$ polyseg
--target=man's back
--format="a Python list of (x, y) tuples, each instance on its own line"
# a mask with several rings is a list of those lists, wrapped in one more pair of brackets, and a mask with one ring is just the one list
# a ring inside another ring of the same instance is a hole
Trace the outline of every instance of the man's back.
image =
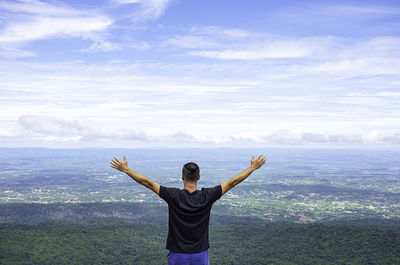
[(191, 193), (185, 189), (171, 188), (160, 186), (160, 197), (168, 203), (169, 209), (169, 227), (166, 248), (172, 251), (180, 253), (198, 253), (209, 249), (208, 231), (210, 212), (213, 203), (222, 196), (222, 189), (221, 184), (212, 188), (204, 188), (200, 190), (196, 190)]
[(168, 264), (193, 264), (200, 265), (209, 264), (208, 253), (209, 244), (208, 239), (208, 227), (211, 207), (215, 201), (232, 188), (244, 180), (255, 170), (261, 167), (267, 160), (261, 155), (257, 158), (252, 157), (250, 166), (246, 169), (229, 180), (213, 188), (204, 188), (201, 190), (197, 190), (197, 182), (200, 178), (200, 171), (198, 165), (192, 162), (185, 164), (182, 170), (182, 179), (184, 183), (184, 189), (170, 188), (164, 187), (129, 168), (124, 155), (123, 162), (114, 157), (111, 163), (112, 167), (128, 174), (132, 179), (153, 191), (167, 202), (169, 206), (169, 229), (167, 241), (167, 247), (170, 251), (170, 255), (168, 259)]

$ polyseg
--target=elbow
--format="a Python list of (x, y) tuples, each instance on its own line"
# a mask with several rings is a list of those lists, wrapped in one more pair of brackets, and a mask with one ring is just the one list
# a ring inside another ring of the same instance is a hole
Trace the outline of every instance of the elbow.
[(141, 183), (141, 184), (147, 188), (151, 189), (152, 188), (154, 183), (152, 181), (148, 181), (146, 180)]
[(230, 186), (229, 184), (230, 188), (232, 188), (236, 186), (236, 185), (240, 183), (241, 182), (236, 181), (232, 181), (230, 184), (229, 182)]
[(148, 188), (150, 187), (150, 183), (146, 181), (145, 181), (141, 183), (142, 185)]

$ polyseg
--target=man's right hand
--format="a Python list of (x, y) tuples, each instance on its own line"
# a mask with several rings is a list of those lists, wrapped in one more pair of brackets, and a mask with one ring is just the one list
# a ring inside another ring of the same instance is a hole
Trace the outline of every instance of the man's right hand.
[(118, 160), (118, 158), (114, 157), (111, 163), (110, 162), (111, 166), (112, 167), (122, 172), (127, 172), (129, 168), (125, 156), (123, 157), (123, 161)]
[(264, 165), (267, 159), (268, 158), (266, 158), (261, 155), (256, 159), (254, 159), (254, 156), (252, 157), (251, 162), (250, 169), (251, 167), (254, 171), (255, 170), (259, 168), (263, 165)]

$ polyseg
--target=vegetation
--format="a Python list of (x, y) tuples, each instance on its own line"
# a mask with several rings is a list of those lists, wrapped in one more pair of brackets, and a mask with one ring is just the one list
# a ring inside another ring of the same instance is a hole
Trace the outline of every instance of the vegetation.
[[(61, 203), (47, 204), (31, 203), (22, 203), (0, 204), (0, 223), (13, 223), (34, 224), (46, 222), (57, 222), (87, 224), (110, 224), (133, 223), (144, 223), (156, 225), (166, 225), (168, 221), (168, 208), (165, 203), (126, 203), (79, 203), (75, 204)], [(256, 206), (249, 204), (244, 207), (234, 207), (224, 204), (217, 204), (213, 206), (210, 222), (211, 225), (238, 225), (255, 226), (270, 223), (292, 223), (298, 221), (298, 216), (287, 214), (287, 217), (278, 221), (270, 221), (260, 217), (254, 213), (257, 209)], [(348, 225), (355, 225), (395, 226), (400, 227), (400, 218), (392, 218), (388, 219), (374, 216), (368, 217), (357, 215), (350, 215), (345, 218), (341, 217), (331, 218), (327, 220), (318, 220), (317, 223)]]
[[(90, 203), (68, 204), (59, 203), (51, 204), (40, 204), (15, 203), (11, 204), (0, 204), (0, 223), (11, 223), (34, 224), (46, 222), (56, 222), (86, 224), (111, 224), (134, 223), (144, 223), (156, 225), (166, 225), (168, 222), (168, 208), (166, 204), (154, 203)], [(256, 217), (246, 216), (242, 217), (230, 215), (228, 207), (221, 205), (214, 208), (210, 223), (213, 225), (262, 225), (266, 221)]]
[[(317, 224), (276, 224), (263, 226), (224, 226), (210, 227), (210, 264), (233, 264), (400, 264), (400, 229), (392, 227), (358, 226), (332, 226)], [(151, 264), (166, 264), (168, 250), (164, 249), (167, 232), (167, 227), (144, 224), (119, 224), (97, 225), (43, 223), (34, 225), (10, 224), (0, 224), (0, 264)]]

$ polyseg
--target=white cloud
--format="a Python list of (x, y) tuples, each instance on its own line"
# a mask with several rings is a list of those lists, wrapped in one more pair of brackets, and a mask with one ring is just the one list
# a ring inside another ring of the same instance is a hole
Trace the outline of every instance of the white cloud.
[(85, 49), (82, 49), (79, 51), (92, 53), (97, 52), (104, 52), (117, 51), (122, 49), (121, 45), (117, 43), (114, 43), (102, 40), (95, 40), (89, 47)]
[(204, 144), (202, 143), (211, 144), (222, 144), (228, 142), (230, 142), (230, 137), (223, 137), (207, 136), (199, 133), (187, 132), (178, 131), (168, 136), (163, 136), (159, 137), (160, 141), (167, 140), (173, 141), (179, 143), (199, 143)]
[(9, 137), (14, 135), (13, 133), (7, 130), (0, 128), (0, 137)]
[(262, 37), (263, 34), (258, 33), (238, 28), (225, 28), (214, 26), (204, 26), (202, 27), (193, 27), (189, 29), (189, 33), (192, 34), (203, 36), (212, 36), (216, 37), (220, 39), (246, 39), (251, 38)]
[(215, 48), (219, 46), (221, 44), (216, 41), (203, 36), (189, 35), (185, 35), (183, 36), (176, 36), (172, 38), (168, 39), (164, 42), (164, 45), (168, 46), (172, 46), (176, 48), (191, 49), (200, 49)]
[(21, 49), (13, 47), (1, 47), (0, 45), (0, 57), (9, 58), (16, 58), (29, 57), (33, 57), (37, 56), (37, 53), (32, 51), (26, 50)]
[(400, 144), (400, 132), (391, 132), (393, 133), (381, 131), (377, 131), (366, 135), (364, 138), (364, 142), (367, 143), (375, 143), (386, 144), (395, 145)]
[(170, 0), (112, 0), (111, 2), (114, 8), (118, 8), (121, 6), (131, 5), (132, 4), (138, 6), (138, 9), (133, 11), (128, 16), (132, 21), (137, 22), (157, 19), (162, 16), (165, 12), (168, 6), (172, 1)]
[(321, 144), (331, 145), (334, 146), (338, 144), (341, 145), (375, 145), (384, 144), (388, 145), (395, 144), (400, 144), (400, 133), (383, 133), (381, 132), (377, 133), (355, 134), (326, 134), (315, 132), (308, 132), (300, 131), (296, 132), (291, 130), (278, 130), (269, 135), (264, 137), (264, 143), (269, 144), (303, 145), (310, 144), (316, 145)]
[[(333, 139), (345, 139), (338, 134), (346, 136), (354, 134), (363, 135), (372, 130), (392, 131), (400, 128), (396, 93), (380, 89), (374, 91), (364, 90), (363, 94), (357, 94), (358, 89), (353, 89), (345, 84), (337, 90), (320, 87), (319, 80), (327, 77), (306, 75), (303, 82), (296, 74), (283, 82), (274, 78), (274, 69), (269, 65), (257, 64), (257, 70), (269, 79), (238, 76), (229, 71), (229, 79), (216, 77), (204, 79), (204, 75), (209, 76), (213, 64), (194, 65), (189, 68), (184, 65), (117, 62), (98, 64), (88, 64), (81, 62), (72, 61), (60, 63), (36, 63), (8, 62), (0, 63), (2, 85), (1, 89), (0, 120), (9, 124), (28, 113), (51, 113), (55, 116), (71, 121), (85, 120), (94, 122), (93, 129), (80, 129), (75, 135), (96, 135), (93, 131), (100, 130), (97, 134), (111, 139), (111, 135), (122, 138), (113, 128), (119, 128), (123, 123), (127, 130), (141, 129), (150, 138), (155, 141), (159, 133), (165, 140), (165, 135), (180, 132), (188, 133), (186, 142), (203, 143), (234, 144), (240, 142), (254, 143), (280, 128), (320, 134), (324, 137), (306, 134), (290, 136), (276, 135), (273, 142), (294, 143), (324, 141), (330, 143), (329, 136)], [(235, 62), (227, 64), (218, 63), (217, 66), (226, 69), (245, 68), (249, 71), (246, 64)], [(191, 128), (191, 132), (185, 131), (187, 127)], [(261, 132), (253, 136), (253, 131)]]
[[(0, 119), (2, 128), (10, 128), (19, 121), (17, 134), (11, 129), (0, 131), (2, 139), (18, 137), (64, 143), (99, 142), (129, 139), (147, 143), (178, 145), (182, 143), (212, 145), (250, 145), (259, 146), (273, 144), (299, 145), (372, 144), (392, 145), (398, 143), (400, 127), (397, 86), (400, 72), (400, 40), (395, 37), (374, 37), (361, 39), (324, 36), (306, 37), (280, 36), (234, 28), (210, 27), (193, 27), (180, 34), (166, 27), (161, 30), (151, 26), (149, 31), (137, 32), (128, 37), (133, 23), (118, 16), (122, 8), (129, 19), (140, 22), (158, 18), (164, 13), (169, 1), (113, 1), (119, 7), (94, 9), (92, 13), (87, 10), (70, 8), (56, 2), (45, 3), (34, 1), (32, 7), (24, 2), (19, 6), (8, 5), (5, 11), (25, 12), (4, 26), (0, 34), (6, 47), (0, 48), (0, 54), (9, 58), (39, 55), (33, 61), (9, 60), (0, 61), (1, 78)], [(39, 62), (42, 51), (38, 54), (19, 48), (31, 41), (58, 37), (93, 40), (93, 45), (79, 51), (88, 52), (118, 51), (124, 47), (153, 50), (127, 52), (122, 58), (117, 53), (99, 57), (81, 53), (67, 61), (57, 58), (49, 62)], [(113, 37), (121, 33), (136, 45), (121, 44)], [(27, 113), (50, 113), (54, 116), (32, 116)], [(77, 28), (86, 20), (88, 27)], [(216, 60), (204, 60), (198, 57), (212, 58)], [(58, 21), (53, 29), (48, 26)]]
[(268, 59), (287, 58), (295, 58), (307, 56), (311, 51), (309, 47), (294, 43), (271, 43), (273, 44), (258, 45), (236, 50), (223, 50), (215, 51), (217, 50), (207, 51), (192, 51), (188, 52), (188, 55), (195, 56), (209, 57), (209, 58), (234, 60), (238, 59), (239, 60)]
[(400, 14), (400, 9), (398, 8), (389, 7), (374, 5), (361, 5), (341, 4), (333, 4), (325, 7), (321, 6), (322, 10), (321, 11), (325, 13), (329, 13), (332, 15), (339, 15), (344, 16), (342, 15), (357, 16), (363, 16), (370, 15), (375, 16), (396, 15)]
[(149, 49), (153, 48), (153, 46), (147, 42), (143, 42), (139, 43), (134, 43), (129, 45), (129, 47), (136, 49), (143, 50)]
[(126, 4), (139, 3), (143, 1), (144, 0), (112, 0), (111, 2), (115, 3), (113, 4), (122, 5)]
[(292, 63), (287, 62), (285, 66), (277, 62), (281, 74), (318, 74), (323, 73), (329, 76), (342, 75), (342, 78), (360, 75), (400, 74), (400, 68), (400, 38), (391, 36), (381, 36), (359, 39), (329, 36), (299, 37), (272, 35), (267, 33), (246, 31), (245, 30), (214, 27), (195, 27), (188, 30), (186, 34), (177, 35), (167, 40), (162, 44), (175, 48), (181, 53), (191, 56), (205, 57), (220, 60), (248, 60), (291, 59)]
[[(97, 41), (89, 48), (89, 51), (97, 49), (98, 50), (108, 51), (112, 49), (116, 50), (116, 46), (107, 41), (103, 41), (99, 36), (108, 29), (109, 26), (113, 24), (113, 20), (99, 11), (94, 9), (90, 10), (72, 8), (58, 2), (48, 3), (34, 0), (32, 1), (22, 1), (12, 2), (8, 1), (0, 3), (0, 9), (5, 10), (4, 15), (6, 22), (0, 31), (0, 56), (11, 58), (34, 56), (36, 53), (28, 50), (22, 50), (16, 47), (25, 45), (33, 41), (52, 38), (88, 38)], [(13, 51), (22, 51), (19, 54)]]
[(199, 27), (190, 29), (187, 34), (174, 36), (163, 43), (176, 48), (187, 49), (187, 54), (193, 56), (199, 56), (225, 60), (230, 59), (243, 60), (266, 59), (297, 58), (321, 56), (334, 44), (337, 39), (329, 36), (305, 37), (294, 37), (274, 35), (265, 33), (247, 31), (240, 29), (236, 29), (213, 27)]
[(133, 20), (137, 21), (150, 20), (156, 19), (163, 15), (168, 6), (171, 1), (172, 0), (143, 0), (139, 3), (142, 5), (142, 9), (136, 14), (133, 16)]
[(120, 129), (110, 130), (105, 130), (94, 123), (86, 120), (77, 120), (63, 119), (50, 116), (29, 115), (25, 115), (20, 117), (18, 122), (23, 130), (22, 134), (29, 135), (32, 137), (38, 137), (42, 139), (58, 140), (67, 141), (72, 139), (86, 141), (106, 139), (116, 140), (120, 139), (129, 140), (135, 140), (146, 141), (150, 139), (143, 131), (137, 130)]
[(19, 13), (30, 14), (34, 14), (42, 16), (55, 16), (53, 17), (62, 16), (72, 16), (81, 15), (82, 13), (80, 10), (74, 9), (66, 6), (61, 3), (57, 3), (57, 5), (35, 0), (18, 0), (16, 1), (4, 1), (0, 2), (0, 8), (14, 13), (21, 14)]
[(135, 130), (123, 128), (114, 128), (110, 130), (105, 130), (100, 128), (94, 123), (83, 120), (75, 120), (63, 119), (50, 116), (28, 115), (20, 116), (19, 123), (20, 129), (17, 133), (13, 133), (8, 130), (0, 129), (0, 137), (7, 139), (16, 138), (29, 138), (61, 143), (76, 142), (109, 141), (131, 141), (150, 144), (155, 144), (160, 143), (178, 146), (187, 144), (216, 146), (214, 145), (224, 146), (225, 145), (232, 146), (239, 145), (262, 146), (287, 145), (291, 146), (310, 145), (316, 146), (320, 145), (327, 146), (334, 146), (339, 145), (346, 146), (353, 145), (357, 146), (366, 145), (395, 145), (400, 144), (400, 133), (375, 132), (363, 134), (326, 134), (318, 132), (286, 130), (277, 130), (269, 134), (257, 135), (252, 133), (232, 134), (228, 134), (219, 137), (214, 135), (189, 131), (177, 130), (171, 133), (166, 133), (158, 135), (152, 135), (140, 130)]
[[(88, 48), (78, 50), (86, 52), (105, 52), (121, 50), (124, 46), (116, 41), (107, 40), (106, 38), (114, 35), (109, 31), (111, 26), (115, 24), (115, 20), (124, 20), (125, 16), (116, 16), (113, 20), (107, 13), (114, 8), (123, 7), (132, 4), (137, 6), (138, 8), (132, 10), (127, 17), (134, 21), (144, 21), (157, 19), (163, 14), (171, 1), (167, 0), (114, 1), (111, 1), (108, 5), (88, 7), (81, 8), (78, 2), (75, 7), (68, 6), (61, 2), (48, 2), (33, 0), (24, 0), (22, 1), (5, 1), (0, 3), (0, 10), (4, 11), (3, 17), (5, 22), (0, 31), (0, 56), (10, 58), (26, 57), (36, 55), (34, 51), (22, 50), (19, 54), (14, 52), (18, 46), (28, 45), (29, 42), (45, 39), (56, 38), (74, 38), (89, 39), (94, 42)], [(148, 45), (141, 47), (148, 48)]]
[(98, 16), (96, 17), (80, 17), (66, 18), (44, 17), (36, 17), (24, 22), (15, 22), (7, 26), (0, 34), (0, 43), (19, 42), (23, 42), (58, 36), (82, 37), (93, 31), (103, 30), (112, 24), (112, 20), (104, 16)]

